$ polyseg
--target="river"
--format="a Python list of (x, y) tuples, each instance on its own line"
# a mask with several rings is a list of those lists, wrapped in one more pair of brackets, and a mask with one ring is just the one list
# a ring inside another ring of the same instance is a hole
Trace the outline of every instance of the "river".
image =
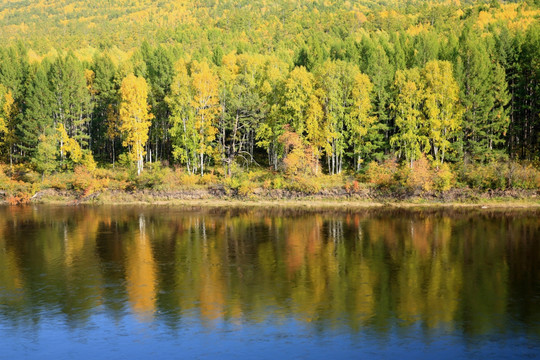
[(221, 209), (109, 206), (83, 207), (30, 206), (26, 207), (0, 207), (0, 359), (44, 359), (245, 358), (269, 359), (450, 358), (532, 358), (540, 356), (540, 212), (536, 210), (408, 210), (374, 209), (305, 211), (290, 209)]

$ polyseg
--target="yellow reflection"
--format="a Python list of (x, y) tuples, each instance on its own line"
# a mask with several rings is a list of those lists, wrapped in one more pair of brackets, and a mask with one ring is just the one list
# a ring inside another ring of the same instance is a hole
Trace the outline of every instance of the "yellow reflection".
[(202, 264), (204, 264), (200, 275), (200, 310), (203, 317), (209, 320), (215, 320), (223, 318), (225, 302), (224, 291), (225, 287), (222, 266), (222, 262), (219, 255), (220, 249), (220, 242), (213, 239), (209, 241), (207, 238), (207, 232), (206, 223), (203, 219), (202, 228), (203, 243), (205, 244), (203, 250), (203, 259)]
[(135, 239), (127, 243), (125, 251), (127, 264), (126, 265), (127, 290), (130, 303), (133, 310), (140, 321), (149, 322), (153, 320), (155, 310), (156, 294), (156, 276), (155, 263), (152, 252), (152, 249), (146, 233), (146, 225), (144, 216), (140, 214), (139, 221), (139, 232)]
[[(10, 303), (16, 303), (23, 299), (23, 295), (22, 291), (23, 287), (23, 281), (16, 258), (16, 254), (5, 246), (5, 240), (0, 236), (0, 264), (2, 264), (2, 271), (0, 271), (0, 288), (2, 288), (5, 293), (10, 295), (8, 298)], [(7, 299), (3, 299), (2, 302), (7, 302)], [(12, 295), (17, 294), (17, 297)]]

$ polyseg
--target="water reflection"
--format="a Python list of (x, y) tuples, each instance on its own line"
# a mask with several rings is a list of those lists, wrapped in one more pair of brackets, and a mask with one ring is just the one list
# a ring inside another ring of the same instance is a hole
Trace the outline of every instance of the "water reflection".
[(117, 319), (132, 315), (140, 323), (159, 322), (176, 329), (183, 321), (196, 318), (209, 329), (224, 322), (234, 324), (271, 322), (277, 324), (292, 318), (314, 329), (339, 328), (354, 333), (366, 328), (380, 334), (420, 326), (426, 334), (443, 331), (471, 336), (519, 331), (540, 338), (540, 219), (537, 212), (413, 212), (377, 210), (352, 213), (321, 212), (309, 213), (286, 210), (189, 211), (165, 208), (80, 208), (28, 207), (29, 208), (0, 208), (0, 325), (38, 324), (41, 320), (52, 316), (73, 327), (84, 326), (94, 314), (105, 313)]

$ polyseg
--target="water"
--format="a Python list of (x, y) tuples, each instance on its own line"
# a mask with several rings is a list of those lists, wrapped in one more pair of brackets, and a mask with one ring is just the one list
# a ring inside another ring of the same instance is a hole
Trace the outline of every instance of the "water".
[(540, 213), (536, 211), (412, 211), (378, 210), (305, 212), (296, 210), (209, 210), (160, 207), (4, 207), (0, 211), (0, 359), (191, 358), (329, 359), (392, 358), (408, 359), (427, 358), (449, 359), (470, 358), (540, 358)]

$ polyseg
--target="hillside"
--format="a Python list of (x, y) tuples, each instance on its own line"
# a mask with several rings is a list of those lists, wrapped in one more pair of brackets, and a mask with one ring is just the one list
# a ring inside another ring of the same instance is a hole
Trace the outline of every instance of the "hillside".
[(383, 1), (277, 0), (224, 0), (220, 1), (202, 0), (189, 1), (163, 0), (98, 0), (92, 1), (70, 0), (45, 1), (17, 0), (0, 0), (0, 40), (4, 44), (22, 40), (39, 52), (47, 52), (52, 47), (59, 49), (83, 48), (88, 46), (101, 48), (115, 46), (125, 50), (138, 46), (144, 40), (154, 43), (182, 44), (191, 48), (195, 39), (199, 47), (211, 47), (215, 44), (228, 44), (232, 42), (258, 52), (281, 50), (300, 44), (309, 37), (320, 32), (329, 39), (361, 36), (364, 31), (399, 31), (418, 32), (432, 26), (449, 31), (456, 31), (456, 25), (466, 17), (473, 17), (481, 27), (497, 22), (505, 22), (512, 28), (523, 28), (538, 19), (539, 12), (525, 4), (509, 3), (494, 7), (487, 5), (475, 8), (466, 1)]

